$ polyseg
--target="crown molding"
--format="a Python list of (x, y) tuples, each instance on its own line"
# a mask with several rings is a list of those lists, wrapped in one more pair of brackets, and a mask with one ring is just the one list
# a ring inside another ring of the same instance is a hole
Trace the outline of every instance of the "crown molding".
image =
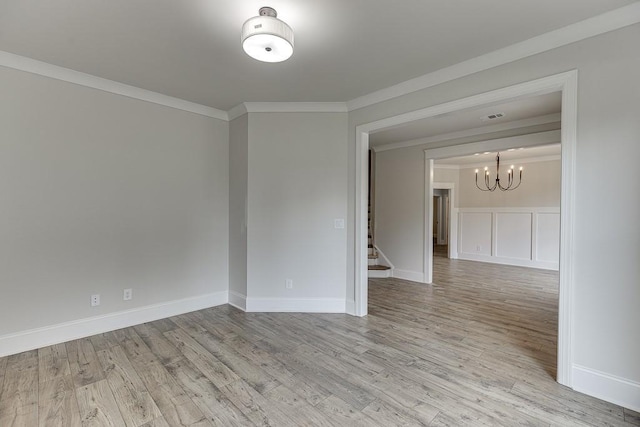
[(640, 1), (629, 5), (532, 38), (424, 75), (368, 94), (345, 102), (245, 102), (229, 110), (225, 111), (129, 85), (84, 73), (3, 51), (0, 51), (0, 66), (27, 72), (123, 96), (226, 121), (232, 120), (248, 112), (348, 112), (421, 90), (534, 55), (640, 22)]
[(561, 123), (561, 113), (552, 114), (525, 119), (491, 125), (442, 134), (426, 138), (422, 138), (377, 146), (371, 148), (376, 152), (380, 152), (395, 149), (424, 145), (447, 140), (464, 138), (483, 135), (496, 132), (552, 123)]
[(3, 51), (0, 51), (0, 66), (14, 69), (103, 91), (184, 111), (222, 120), (227, 120), (227, 112), (199, 104), (121, 83), (84, 73), (40, 61)]
[(456, 170), (460, 170), (461, 168), (461, 166), (460, 165), (452, 164), (444, 164), (434, 163), (434, 169), (439, 169)]
[(243, 115), (248, 113), (245, 103), (241, 103), (231, 109), (227, 111), (227, 121), (231, 121)]
[(344, 113), (348, 112), (346, 103), (342, 102), (244, 102), (234, 107), (227, 112), (228, 120), (230, 121), (243, 115), (249, 113), (336, 113)]
[(631, 4), (526, 40), (459, 63), (356, 98), (347, 102), (348, 111), (355, 110), (434, 86), (492, 68), (589, 38), (635, 24), (640, 23), (640, 1)]
[(312, 112), (313, 113), (344, 113), (348, 112), (346, 103), (342, 102), (245, 102), (244, 105), (248, 113), (274, 113), (278, 112), (291, 113), (295, 113), (299, 112), (306, 113)]
[[(480, 162), (471, 164), (442, 164), (434, 163), (434, 168), (439, 169), (455, 169), (459, 170), (466, 169), (472, 169), (481, 168), (488, 165), (489, 163), (489, 167), (495, 163), (495, 159), (484, 162)], [(547, 156), (542, 156), (527, 158), (517, 159), (513, 159), (506, 161), (500, 163), (506, 164), (524, 164), (544, 162), (553, 161), (557, 161), (561, 160), (561, 155), (551, 155)]]

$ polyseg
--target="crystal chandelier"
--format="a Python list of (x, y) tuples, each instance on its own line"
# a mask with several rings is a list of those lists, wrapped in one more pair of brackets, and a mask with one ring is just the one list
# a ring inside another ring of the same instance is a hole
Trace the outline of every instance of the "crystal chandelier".
[(515, 171), (514, 170), (514, 164), (509, 168), (507, 174), (507, 185), (502, 185), (500, 181), (500, 154), (498, 151), (496, 158), (496, 175), (495, 182), (491, 185), (490, 178), (490, 172), (488, 167), (484, 167), (484, 188), (480, 187), (478, 183), (478, 176), (479, 170), (475, 169), (475, 180), (476, 186), (479, 190), (492, 192), (499, 188), (502, 191), (509, 191), (517, 188), (521, 185), (523, 167), (519, 167), (519, 179), (517, 185), (514, 186), (515, 179), (514, 178)]

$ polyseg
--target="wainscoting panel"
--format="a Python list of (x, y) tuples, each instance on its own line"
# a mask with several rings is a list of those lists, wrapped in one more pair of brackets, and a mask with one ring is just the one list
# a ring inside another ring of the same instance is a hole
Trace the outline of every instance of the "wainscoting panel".
[(516, 212), (497, 212), (494, 214), (495, 220), (495, 250), (494, 255), (499, 258), (510, 258), (524, 260), (532, 260), (532, 214), (527, 212), (522, 213)]
[(458, 213), (458, 258), (463, 259), (511, 265), (515, 265), (554, 270), (559, 270), (559, 236), (560, 212), (559, 208), (459, 208)]
[(459, 243), (460, 253), (465, 254), (473, 254), (478, 255), (491, 256), (492, 230), (492, 212), (470, 212), (459, 210)]
[(540, 262), (551, 262), (558, 263), (559, 259), (559, 247), (560, 217), (559, 213), (553, 213), (537, 212), (537, 219), (536, 260)]

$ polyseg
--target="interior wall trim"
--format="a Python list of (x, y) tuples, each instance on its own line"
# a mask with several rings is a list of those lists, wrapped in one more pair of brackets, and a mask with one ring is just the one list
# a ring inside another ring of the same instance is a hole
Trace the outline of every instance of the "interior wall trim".
[(246, 298), (246, 312), (286, 312), (309, 313), (346, 313), (346, 300), (342, 298)]
[[(383, 130), (409, 122), (459, 110), (520, 97), (560, 91), (562, 95), (561, 129), (559, 135), (562, 143), (561, 150), (562, 174), (561, 204), (562, 208), (560, 218), (561, 226), (559, 306), (558, 333), (558, 383), (572, 387), (574, 300), (574, 250), (575, 168), (577, 137), (577, 92), (578, 70), (571, 70), (566, 72), (463, 98), (358, 125), (355, 131), (355, 168), (354, 217), (354, 285), (355, 315), (364, 317), (367, 313), (368, 295), (367, 267), (366, 256), (367, 252), (368, 184), (368, 165), (369, 133)], [(432, 213), (429, 203), (433, 196), (433, 180), (434, 160), (472, 154), (476, 152), (510, 148), (515, 145), (503, 145), (514, 142), (514, 138), (504, 138), (497, 140), (443, 147), (425, 151), (424, 178), (425, 182), (424, 211), (424, 282), (431, 283), (432, 277), (433, 252), (432, 243)], [(535, 145), (544, 145), (545, 139), (527, 135), (515, 138), (519, 143), (514, 146)], [(558, 131), (545, 132), (549, 143), (558, 141)]]
[(547, 51), (628, 26), (633, 25), (640, 22), (640, 2), (634, 3), (596, 16), (491, 52), (426, 74), (354, 99), (347, 102), (349, 111), (362, 108), (444, 83)]
[(4, 51), (0, 51), (0, 66), (23, 71), (123, 96), (226, 121), (230, 121), (248, 112), (349, 112), (450, 81), (540, 53), (635, 24), (640, 22), (640, 2), (634, 3), (506, 47), (426, 74), (345, 102), (246, 102), (226, 111), (88, 74), (36, 60)]
[(0, 336), (0, 357), (61, 343), (152, 321), (228, 303), (228, 291), (222, 291), (198, 296), (135, 308), (130, 310), (116, 312), (52, 325)]
[(246, 295), (241, 294), (234, 291), (229, 291), (229, 304), (243, 311), (246, 311), (246, 303), (247, 299)]
[(313, 113), (344, 113), (348, 112), (346, 102), (245, 102), (244, 105), (248, 113), (273, 112), (295, 113), (300, 112), (304, 113), (308, 112)]
[(393, 273), (393, 277), (395, 278), (412, 281), (422, 283), (424, 280), (424, 276), (423, 272), (405, 270), (394, 268)]
[(347, 299), (346, 302), (345, 313), (350, 315), (354, 315), (355, 317), (355, 300), (351, 300)]
[(244, 102), (228, 110), (228, 120), (230, 121), (243, 115), (249, 113), (344, 113), (348, 112), (347, 107), (345, 102)]
[(573, 366), (573, 374), (574, 390), (581, 392), (586, 394), (621, 406), (640, 413), (640, 383), (632, 381), (582, 366), (575, 364)]
[[(491, 158), (483, 162), (479, 162), (466, 164), (444, 164), (438, 163), (433, 165), (435, 169), (450, 169), (454, 170), (473, 169), (488, 166), (491, 168), (495, 166), (495, 158)], [(552, 155), (517, 159), (501, 160), (503, 165), (514, 164), (519, 164), (517, 165), (525, 164), (554, 161), (561, 161), (561, 155), (557, 155)]]
[(379, 152), (401, 148), (425, 145), (437, 143), (449, 140), (466, 138), (479, 136), (502, 131), (518, 129), (535, 126), (553, 123), (557, 123), (557, 128), (560, 129), (561, 113), (552, 114), (525, 119), (490, 125), (441, 134), (425, 138), (421, 138), (376, 146), (371, 148), (375, 151)]
[[(557, 271), (559, 267), (559, 259), (553, 260), (545, 256), (552, 250), (559, 256), (559, 226), (553, 249), (549, 247), (550, 241), (542, 238), (545, 234), (553, 231), (539, 221), (541, 215), (554, 215), (559, 221), (560, 207), (500, 207), (471, 208), (458, 208), (458, 259), (486, 262), (496, 264), (519, 266), (551, 270)], [(513, 216), (525, 216), (530, 227), (528, 231), (523, 230), (513, 231), (507, 235), (498, 232), (501, 227), (501, 220)], [(489, 235), (489, 241), (483, 252), (473, 250), (480, 242), (469, 240), (468, 234), (474, 235), (484, 232)], [(528, 242), (529, 253), (511, 254), (503, 252), (503, 248), (511, 247), (518, 242)], [(468, 215), (472, 215), (481, 214), (485, 221), (475, 221), (467, 222)]]
[(180, 110), (222, 120), (228, 121), (227, 112), (192, 102), (144, 89), (125, 84), (40, 61), (3, 51), (0, 51), (0, 66), (22, 71), (98, 90)]

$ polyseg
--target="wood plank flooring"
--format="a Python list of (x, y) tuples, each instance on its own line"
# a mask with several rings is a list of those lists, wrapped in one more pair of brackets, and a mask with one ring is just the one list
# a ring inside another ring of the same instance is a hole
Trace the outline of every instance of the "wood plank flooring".
[(435, 258), (434, 286), (393, 279), (371, 279), (369, 315), (363, 318), (332, 314), (246, 313), (225, 305), (7, 357), (0, 359), (0, 426), (349, 426), (393, 426), (397, 425), (470, 426), (521, 425), (544, 426), (640, 426), (640, 414), (575, 392), (556, 383), (557, 273), (546, 271)]

